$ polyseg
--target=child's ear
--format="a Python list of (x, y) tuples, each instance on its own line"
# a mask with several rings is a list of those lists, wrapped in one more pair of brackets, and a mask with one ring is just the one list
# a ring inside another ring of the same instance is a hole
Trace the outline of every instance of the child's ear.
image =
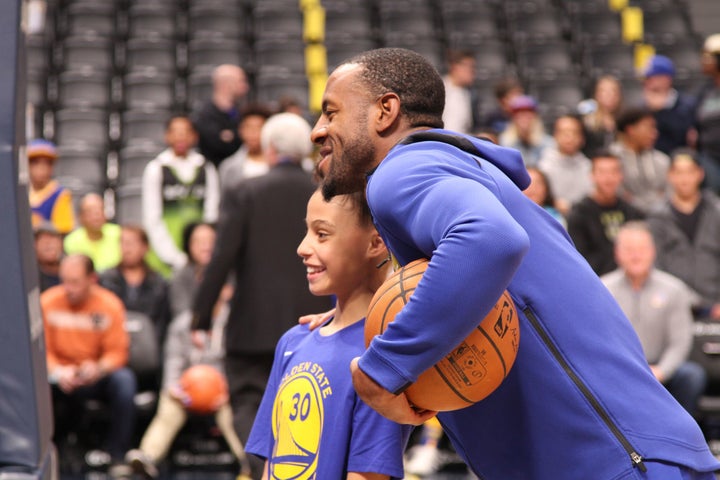
[(371, 237), (369, 246), (368, 253), (371, 258), (382, 258), (387, 257), (388, 251), (386, 246), (383, 240), (379, 234), (373, 233)]

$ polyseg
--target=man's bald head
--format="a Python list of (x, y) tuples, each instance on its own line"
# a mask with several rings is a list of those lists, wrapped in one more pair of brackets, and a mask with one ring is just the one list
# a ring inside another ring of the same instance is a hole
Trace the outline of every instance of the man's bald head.
[(238, 66), (230, 64), (223, 64), (218, 66), (213, 70), (212, 79), (215, 92), (225, 95), (231, 95), (238, 99), (243, 97), (247, 94), (248, 88), (246, 75), (243, 69)]

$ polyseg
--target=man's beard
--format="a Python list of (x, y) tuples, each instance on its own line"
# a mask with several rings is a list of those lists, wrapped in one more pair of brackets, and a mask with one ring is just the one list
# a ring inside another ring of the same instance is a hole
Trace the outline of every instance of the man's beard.
[(367, 175), (371, 168), (374, 157), (374, 147), (368, 142), (357, 142), (353, 145), (344, 151), (341, 159), (334, 156), (331, 161), (328, 172), (322, 183), (322, 193), (325, 200), (328, 201), (337, 195), (350, 194), (365, 190), (367, 180)]

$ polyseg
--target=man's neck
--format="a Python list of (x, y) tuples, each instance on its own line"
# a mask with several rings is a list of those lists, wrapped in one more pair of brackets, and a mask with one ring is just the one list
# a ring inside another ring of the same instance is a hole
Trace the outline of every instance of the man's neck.
[(215, 106), (222, 111), (226, 112), (230, 110), (235, 107), (235, 102), (232, 96), (221, 93), (213, 94), (212, 101)]
[(647, 274), (635, 276), (631, 276), (626, 273), (626, 277), (630, 283), (631, 287), (634, 291), (638, 291), (642, 289), (648, 278), (650, 274), (650, 272), (645, 273)]
[(130, 266), (121, 266), (120, 269), (121, 273), (128, 284), (132, 286), (136, 286), (140, 285), (144, 281), (147, 274), (147, 270), (143, 264), (138, 265)]
[(98, 241), (102, 239), (103, 238), (103, 234), (102, 229), (90, 229), (86, 228), (86, 233), (88, 238), (92, 241)]
[(701, 200), (702, 196), (700, 192), (696, 192), (694, 195), (687, 197), (682, 198), (677, 195), (673, 195), (671, 198), (671, 202), (674, 208), (679, 211), (686, 214), (690, 214), (695, 211)]
[(605, 194), (596, 190), (592, 193), (591, 198), (598, 204), (602, 206), (608, 206), (617, 204), (618, 198), (616, 194), (610, 194), (612, 195)]
[(38, 263), (39, 269), (44, 273), (48, 275), (58, 275), (59, 271), (60, 261), (56, 262), (50, 262)]

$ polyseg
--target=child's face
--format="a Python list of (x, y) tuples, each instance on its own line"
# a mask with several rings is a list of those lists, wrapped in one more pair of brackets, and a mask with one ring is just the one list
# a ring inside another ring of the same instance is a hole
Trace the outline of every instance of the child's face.
[(166, 143), (171, 147), (174, 153), (178, 156), (186, 156), (188, 152), (197, 143), (197, 135), (190, 121), (186, 118), (175, 118), (170, 123), (166, 132), (165, 139)]
[(556, 122), (554, 130), (554, 137), (556, 141), (559, 152), (565, 155), (574, 155), (579, 151), (583, 143), (583, 135), (582, 126), (579, 120), (573, 118), (561, 117)]
[(189, 241), (189, 250), (191, 259), (200, 266), (206, 266), (210, 261), (215, 243), (216, 235), (215, 231), (212, 227), (205, 225), (200, 225), (194, 229)]
[(122, 229), (120, 238), (121, 262), (124, 267), (136, 267), (142, 265), (144, 258), (148, 251), (148, 247), (137, 232), (130, 230)]
[(48, 184), (52, 178), (54, 166), (54, 162), (51, 158), (45, 157), (36, 157), (29, 160), (29, 176), (32, 187), (36, 189), (42, 188)]
[(256, 154), (261, 152), (261, 131), (266, 119), (259, 115), (252, 115), (243, 118), (239, 128), (239, 135), (250, 153)]
[(315, 192), (308, 203), (306, 221), (307, 233), (296, 251), (307, 268), (307, 278), (310, 291), (317, 296), (334, 294), (340, 299), (346, 298), (356, 290), (368, 284), (368, 280), (376, 269), (377, 259), (377, 252), (372, 250), (373, 236), (377, 236), (377, 232), (372, 225), (362, 226), (355, 205), (344, 195), (335, 196), (330, 202), (325, 202), (320, 192)]

